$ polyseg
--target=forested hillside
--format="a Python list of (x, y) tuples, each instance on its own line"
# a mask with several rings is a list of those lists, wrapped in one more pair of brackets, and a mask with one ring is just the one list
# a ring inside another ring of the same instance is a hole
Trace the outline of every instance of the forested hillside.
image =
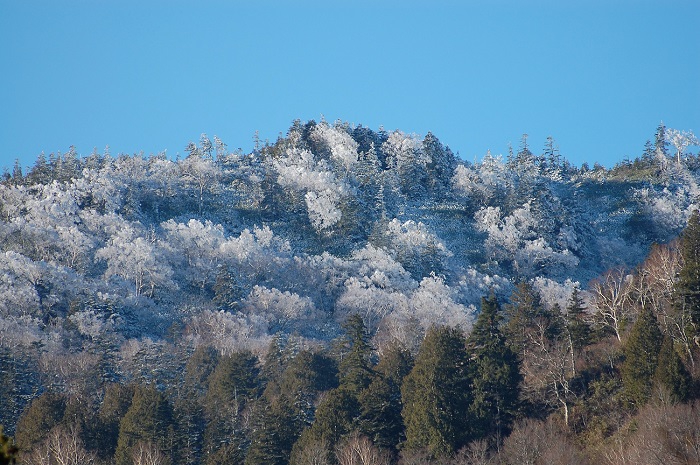
[[(656, 463), (686, 463), (700, 463), (699, 345), (700, 337), (700, 217), (693, 213), (698, 206), (700, 159), (687, 151), (698, 144), (692, 135), (659, 126), (635, 158), (611, 168), (570, 165), (550, 137), (536, 150), (526, 136), (506, 157), (487, 154), (477, 163), (462, 161), (429, 132), (425, 137), (349, 125), (297, 121), (273, 143), (257, 141), (253, 153), (231, 152), (217, 136), (190, 143), (183, 158), (70, 151), (39, 157), (26, 174), (18, 164), (3, 176), (0, 191), (0, 422), (19, 445), (21, 463), (54, 463), (179, 464), (589, 463)], [(72, 463), (58, 457), (69, 449), (82, 456)]]

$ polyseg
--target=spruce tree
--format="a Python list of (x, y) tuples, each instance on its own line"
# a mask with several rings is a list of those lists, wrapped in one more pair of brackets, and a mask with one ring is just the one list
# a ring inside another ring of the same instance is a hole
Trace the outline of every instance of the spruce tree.
[(339, 364), (341, 386), (356, 394), (369, 385), (373, 377), (373, 373), (370, 358), (372, 349), (369, 343), (369, 339), (365, 325), (360, 315), (356, 314), (350, 316), (343, 326), (345, 330), (345, 335), (342, 342), (344, 353)]
[(204, 408), (207, 424), (204, 435), (204, 454), (211, 455), (219, 449), (225, 449), (217, 459), (223, 461), (232, 460), (232, 454), (239, 458), (239, 450), (244, 447), (246, 440), (244, 436), (244, 422), (241, 414), (248, 403), (259, 396), (261, 389), (261, 383), (257, 357), (248, 351), (241, 351), (221, 358), (216, 367), (208, 379), (208, 389), (203, 401)]
[(138, 386), (135, 391), (131, 405), (120, 423), (119, 437), (114, 459), (117, 465), (132, 465), (132, 458), (133, 448), (140, 442), (152, 442), (168, 459), (168, 463), (172, 463), (174, 451), (172, 442), (176, 436), (176, 428), (171, 407), (165, 396), (154, 388), (149, 386)]
[(99, 425), (97, 429), (97, 443), (99, 444), (97, 448), (101, 458), (105, 459), (113, 457), (116, 449), (119, 436), (119, 428), (120, 422), (130, 407), (134, 396), (135, 386), (126, 386), (116, 383), (112, 383), (105, 386), (104, 396), (97, 415), (97, 421)]
[(52, 428), (60, 424), (63, 419), (66, 406), (65, 399), (62, 395), (50, 391), (46, 391), (41, 395), (33, 400), (29, 406), (22, 414), (17, 424), (15, 438), (18, 447), (22, 450), (29, 450), (43, 441), (47, 436)]
[(520, 385), (522, 381), (518, 358), (515, 352), (508, 346), (499, 326), (501, 321), (500, 307), (494, 294), (482, 299), (481, 311), (467, 340), (467, 351), (472, 362), (469, 369), (472, 397), (472, 402), (469, 410), (473, 419), (470, 425), (473, 430), (473, 438), (480, 438), (495, 434), (501, 439), (516, 415), (519, 404)]
[(669, 394), (671, 402), (686, 402), (690, 396), (692, 385), (692, 378), (679, 355), (674, 347), (672, 337), (666, 336), (663, 341), (658, 357), (658, 365), (654, 377), (656, 382), (660, 384)]
[(575, 361), (577, 356), (583, 348), (590, 344), (591, 338), (591, 328), (585, 320), (585, 305), (583, 300), (577, 287), (573, 291), (566, 309), (566, 315), (565, 324), (571, 358), (571, 365), (572, 375), (576, 375), (576, 368)]
[(465, 444), (467, 437), (466, 431), (469, 424), (467, 414), (471, 396), (467, 374), (468, 359), (464, 337), (458, 329), (447, 327), (432, 327), (428, 331), (417, 356), (414, 367), (404, 381), (402, 388), (402, 415), (406, 429), (406, 441), (403, 446), (410, 451), (425, 448), (432, 456), (445, 456), (453, 453)]
[(657, 128), (655, 135), (655, 142), (654, 144), (656, 152), (665, 156), (668, 156), (668, 143), (666, 139), (666, 127), (662, 120)]
[(687, 315), (691, 325), (691, 334), (698, 335), (700, 326), (700, 214), (696, 209), (689, 219), (686, 227), (681, 236), (679, 247), (683, 265), (679, 273), (675, 288), (677, 311), (683, 315)]
[(359, 431), (370, 439), (377, 446), (397, 453), (398, 445), (405, 439), (403, 419), (401, 415), (402, 408), (401, 393), (401, 387), (403, 380), (410, 372), (413, 366), (413, 360), (410, 352), (397, 343), (393, 343), (384, 349), (382, 356), (375, 368), (377, 375), (368, 388), (364, 389), (359, 395), (359, 399), (361, 411), (358, 426)]
[(642, 308), (637, 320), (632, 328), (624, 349), (625, 359), (622, 369), (622, 379), (627, 398), (633, 405), (638, 407), (644, 405), (651, 396), (653, 379), (658, 363), (658, 358), (662, 343), (663, 336), (660, 330), (655, 316), (649, 308)]
[(294, 443), (299, 435), (300, 431), (294, 419), (295, 415), (294, 409), (289, 399), (283, 395), (276, 399), (270, 404), (263, 397), (257, 407), (261, 410), (260, 421), (255, 427), (245, 461), (245, 465), (286, 465)]

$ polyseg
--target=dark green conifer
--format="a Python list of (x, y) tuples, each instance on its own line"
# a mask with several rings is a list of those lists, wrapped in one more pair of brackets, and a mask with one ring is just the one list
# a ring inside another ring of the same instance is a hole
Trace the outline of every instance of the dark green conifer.
[[(208, 380), (208, 389), (203, 401), (207, 422), (204, 438), (204, 454), (210, 455), (222, 448), (235, 455), (240, 449), (244, 449), (246, 442), (243, 419), (241, 414), (248, 403), (259, 396), (261, 391), (261, 383), (257, 357), (248, 351), (241, 351), (221, 358)], [(230, 458), (227, 454), (226, 461)]]
[(482, 300), (481, 311), (467, 340), (467, 349), (471, 361), (469, 373), (471, 382), (472, 402), (469, 410), (472, 416), (470, 425), (474, 439), (494, 434), (501, 438), (516, 415), (519, 404), (520, 385), (522, 381), (517, 354), (508, 346), (500, 330), (501, 317), (499, 304), (494, 294)]
[(625, 359), (622, 369), (622, 379), (627, 398), (633, 405), (638, 407), (644, 405), (651, 397), (653, 378), (657, 368), (659, 352), (661, 348), (663, 337), (654, 314), (647, 308), (643, 308), (631, 330), (624, 349)]
[(573, 291), (567, 307), (565, 322), (566, 330), (566, 336), (568, 339), (569, 350), (571, 355), (571, 365), (572, 375), (576, 375), (576, 359), (584, 347), (590, 344), (591, 340), (591, 328), (585, 320), (585, 305), (583, 300), (577, 287), (575, 287)]
[(402, 415), (406, 429), (406, 441), (403, 446), (409, 450), (426, 449), (432, 456), (445, 456), (453, 453), (465, 444), (467, 437), (466, 433), (469, 423), (467, 414), (471, 396), (467, 374), (468, 362), (464, 336), (458, 329), (447, 327), (432, 327), (428, 331), (417, 356), (414, 367), (404, 381), (402, 388)]
[[(683, 265), (679, 273), (677, 282), (675, 287), (676, 299), (676, 304), (680, 313), (688, 315), (693, 328), (700, 328), (700, 214), (696, 209), (689, 219), (686, 227), (681, 236), (679, 247), (682, 258)], [(698, 334), (698, 330), (695, 329), (692, 333)]]
[(97, 448), (101, 458), (110, 458), (114, 455), (117, 445), (119, 434), (119, 428), (120, 422), (130, 407), (134, 396), (135, 386), (126, 386), (116, 383), (106, 385), (103, 400), (98, 411), (97, 418), (98, 425), (96, 442), (99, 444)]
[(46, 391), (41, 395), (33, 400), (29, 406), (22, 414), (17, 424), (15, 438), (18, 447), (22, 450), (29, 450), (43, 441), (54, 427), (62, 422), (66, 406), (65, 400), (62, 395), (50, 391)]
[(350, 316), (344, 325), (345, 335), (342, 342), (343, 346), (342, 348), (343, 352), (339, 366), (340, 384), (347, 389), (356, 394), (369, 385), (374, 375), (372, 370), (370, 358), (372, 349), (369, 343), (369, 338), (362, 316), (355, 314)]
[(257, 407), (261, 410), (259, 424), (257, 424), (252, 436), (251, 444), (246, 456), (245, 465), (286, 465), (294, 443), (300, 434), (300, 429), (295, 421), (295, 413), (293, 405), (287, 397), (282, 395), (269, 404), (263, 397)]
[(164, 395), (151, 386), (138, 386), (135, 390), (132, 403), (120, 423), (119, 437), (114, 458), (117, 465), (132, 465), (132, 457), (133, 449), (140, 441), (153, 443), (168, 459), (168, 463), (172, 463), (173, 455), (175, 453), (173, 441), (176, 436), (176, 427), (171, 406)]
[(675, 403), (687, 401), (690, 396), (692, 384), (692, 378), (679, 355), (674, 347), (672, 337), (665, 336), (658, 357), (658, 364), (654, 378), (670, 395), (670, 400)]

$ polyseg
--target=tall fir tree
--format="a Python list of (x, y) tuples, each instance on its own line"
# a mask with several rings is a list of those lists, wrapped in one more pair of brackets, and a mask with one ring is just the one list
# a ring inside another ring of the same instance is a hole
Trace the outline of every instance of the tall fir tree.
[(340, 385), (357, 394), (369, 385), (374, 375), (372, 370), (370, 357), (372, 349), (369, 343), (369, 337), (365, 325), (361, 316), (356, 314), (350, 316), (343, 326), (345, 333), (342, 342), (342, 349), (343, 353), (339, 364), (340, 376)]
[(18, 447), (22, 450), (30, 450), (35, 446), (41, 443), (48, 435), (52, 428), (53, 428), (62, 422), (66, 407), (65, 399), (63, 395), (51, 391), (47, 391), (33, 400), (22, 414), (17, 424), (15, 438)]
[(566, 316), (565, 320), (566, 334), (568, 341), (571, 358), (571, 364), (572, 376), (576, 376), (576, 359), (580, 353), (591, 341), (591, 331), (590, 327), (586, 321), (585, 304), (578, 288), (576, 286), (573, 291), (566, 309)]
[(442, 457), (449, 455), (465, 445), (468, 436), (467, 432), (469, 424), (468, 413), (471, 397), (468, 375), (468, 357), (463, 334), (457, 329), (449, 327), (432, 327), (428, 331), (418, 353), (414, 367), (405, 379), (401, 390), (403, 407), (402, 415), (406, 429), (405, 449), (411, 450), (426, 449), (431, 456)]
[(691, 326), (690, 330), (691, 334), (697, 337), (700, 333), (700, 213), (696, 210), (691, 215), (680, 239), (679, 248), (682, 259), (682, 265), (675, 286), (675, 301), (679, 314), (688, 316), (687, 320)]
[(657, 383), (668, 393), (670, 401), (674, 403), (683, 402), (687, 401), (690, 397), (692, 389), (692, 378), (675, 348), (671, 337), (665, 336), (658, 357), (658, 363), (654, 378)]
[(658, 366), (658, 359), (663, 339), (663, 335), (660, 330), (655, 316), (649, 308), (642, 308), (637, 320), (634, 324), (624, 348), (625, 359), (622, 368), (622, 378), (626, 396), (633, 406), (639, 407), (647, 403), (652, 394), (653, 378)]
[(655, 135), (655, 140), (654, 145), (656, 153), (664, 156), (668, 156), (668, 142), (666, 138), (666, 127), (662, 120), (657, 128)]
[(261, 410), (259, 422), (254, 429), (251, 440), (251, 444), (246, 454), (245, 465), (287, 465), (293, 445), (300, 433), (299, 426), (295, 420), (295, 410), (291, 402), (286, 396), (282, 395), (275, 399), (270, 403), (263, 398), (258, 402), (257, 408)]
[(467, 340), (467, 350), (471, 361), (469, 373), (472, 396), (472, 400), (469, 410), (472, 417), (471, 425), (473, 438), (481, 438), (495, 434), (499, 439), (503, 437), (517, 413), (519, 406), (519, 396), (522, 379), (517, 355), (509, 346), (500, 330), (501, 312), (497, 298), (492, 294), (489, 298), (482, 298), (481, 311)]
[(140, 442), (153, 443), (167, 458), (167, 464), (172, 463), (176, 449), (173, 443), (176, 437), (176, 426), (171, 405), (162, 393), (149, 386), (138, 386), (135, 391), (132, 403), (120, 423), (119, 436), (114, 458), (117, 465), (133, 465), (132, 456), (134, 447)]

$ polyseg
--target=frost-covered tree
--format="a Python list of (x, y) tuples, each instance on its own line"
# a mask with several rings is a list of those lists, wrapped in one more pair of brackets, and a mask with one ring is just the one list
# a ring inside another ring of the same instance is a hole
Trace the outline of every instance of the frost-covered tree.
[(182, 179), (186, 184), (194, 188), (198, 199), (198, 212), (201, 216), (204, 208), (204, 193), (215, 193), (219, 186), (220, 171), (210, 156), (203, 156), (191, 155), (180, 161), (178, 165), (180, 169)]
[(674, 129), (667, 129), (664, 134), (665, 138), (676, 150), (677, 163), (680, 165), (681, 161), (681, 157), (685, 154), (685, 150), (690, 146), (696, 146), (700, 144), (698, 138), (694, 135), (692, 131), (681, 131)]
[(172, 288), (176, 285), (171, 279), (173, 271), (164, 259), (163, 254), (159, 247), (145, 237), (138, 235), (135, 229), (126, 225), (112, 236), (105, 246), (96, 252), (95, 258), (107, 261), (107, 269), (104, 277), (108, 279), (113, 276), (119, 276), (125, 280), (131, 282), (136, 296), (144, 294), (152, 297), (157, 287)]

